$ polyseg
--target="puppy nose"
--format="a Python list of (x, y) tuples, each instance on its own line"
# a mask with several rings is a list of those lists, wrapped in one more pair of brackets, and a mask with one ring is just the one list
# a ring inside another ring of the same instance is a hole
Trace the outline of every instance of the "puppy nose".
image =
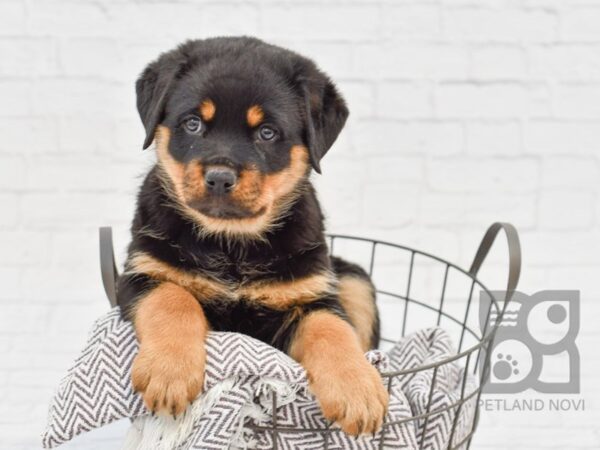
[(208, 169), (205, 175), (205, 183), (208, 190), (212, 193), (219, 195), (225, 194), (231, 191), (237, 182), (237, 178), (236, 174), (232, 169), (224, 167), (220, 167), (218, 168), (212, 168)]

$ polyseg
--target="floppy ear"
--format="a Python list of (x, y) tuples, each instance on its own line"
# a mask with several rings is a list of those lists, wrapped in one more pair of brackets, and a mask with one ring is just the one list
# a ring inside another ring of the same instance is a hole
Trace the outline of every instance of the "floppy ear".
[(168, 95), (173, 83), (179, 72), (179, 65), (171, 61), (163, 61), (164, 57), (150, 64), (144, 71), (136, 82), (137, 108), (146, 132), (145, 140), (143, 145), (143, 149), (148, 148), (152, 142), (154, 138), (156, 128), (164, 118), (165, 106)]
[(349, 112), (344, 100), (333, 83), (323, 74), (318, 72), (317, 76), (306, 79), (303, 83), (303, 90), (306, 124), (306, 138), (311, 164), (317, 173), (321, 173), (320, 161), (333, 144), (341, 131), (347, 119)]

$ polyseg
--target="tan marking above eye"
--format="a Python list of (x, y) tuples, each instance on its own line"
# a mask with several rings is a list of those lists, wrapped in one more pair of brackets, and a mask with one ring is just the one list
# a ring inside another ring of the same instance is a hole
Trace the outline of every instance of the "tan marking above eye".
[(216, 106), (212, 100), (209, 99), (205, 99), (200, 105), (200, 109), (199, 107), (201, 118), (206, 122), (207, 122), (211, 121), (214, 117), (216, 110)]
[(247, 122), (250, 127), (255, 127), (263, 121), (264, 117), (264, 113), (262, 109), (259, 105), (252, 105), (247, 111), (246, 118)]

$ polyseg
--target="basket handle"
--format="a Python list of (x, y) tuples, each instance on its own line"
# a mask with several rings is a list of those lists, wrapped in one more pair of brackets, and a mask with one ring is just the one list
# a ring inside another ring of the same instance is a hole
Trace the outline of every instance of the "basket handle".
[(515, 291), (520, 277), (521, 267), (521, 248), (518, 233), (515, 227), (511, 223), (496, 222), (491, 225), (486, 232), (480, 244), (472, 263), (469, 273), (474, 277), (476, 277), (480, 268), (493, 244), (500, 230), (504, 231), (507, 239), (509, 256), (509, 269), (506, 296), (503, 307), (505, 308)]
[(117, 295), (116, 282), (118, 278), (118, 273), (115, 261), (112, 234), (112, 227), (100, 227), (99, 232), (100, 262), (102, 279), (105, 292), (109, 300), (111, 307), (117, 306)]

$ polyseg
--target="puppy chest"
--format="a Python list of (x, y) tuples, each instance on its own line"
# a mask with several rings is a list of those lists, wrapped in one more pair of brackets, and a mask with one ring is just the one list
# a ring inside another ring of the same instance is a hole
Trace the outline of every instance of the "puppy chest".
[(193, 276), (188, 279), (182, 280), (185, 287), (191, 291), (202, 304), (223, 303), (243, 303), (281, 311), (313, 302), (336, 292), (337, 286), (334, 276), (328, 272), (321, 272), (298, 279), (285, 280), (270, 278), (255, 279), (251, 281), (220, 281), (200, 275)]

